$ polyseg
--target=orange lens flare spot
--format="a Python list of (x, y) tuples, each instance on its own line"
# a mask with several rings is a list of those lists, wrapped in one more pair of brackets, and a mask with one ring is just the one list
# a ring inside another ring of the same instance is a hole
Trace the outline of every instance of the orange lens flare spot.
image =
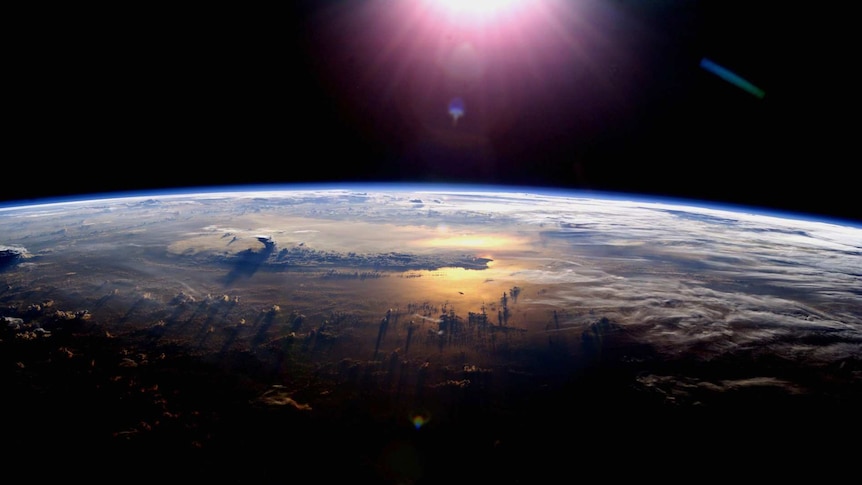
[(418, 413), (414, 413), (411, 417), (411, 422), (416, 430), (420, 429), (430, 421), (430, 415), (426, 412), (420, 412)]

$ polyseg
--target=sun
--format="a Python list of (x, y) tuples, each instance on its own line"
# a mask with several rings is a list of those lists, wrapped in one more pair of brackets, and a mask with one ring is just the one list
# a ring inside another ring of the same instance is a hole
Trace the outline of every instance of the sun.
[(491, 16), (509, 11), (519, 4), (524, 3), (526, 0), (426, 0), (427, 3), (434, 7), (442, 10), (453, 15), (476, 16)]

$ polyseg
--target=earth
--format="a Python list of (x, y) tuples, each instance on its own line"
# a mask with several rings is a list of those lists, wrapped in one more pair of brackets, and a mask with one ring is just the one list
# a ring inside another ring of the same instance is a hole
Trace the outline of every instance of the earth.
[(352, 185), (116, 196), (0, 208), (0, 361), (4, 416), (0, 427), (8, 473), (18, 472), (17, 483), (275, 483), (346, 480), (368, 483), (536, 483), (585, 479), (664, 479), (813, 477), (822, 480), (855, 469), (862, 419), (862, 229), (852, 224), (730, 207), (605, 194), (482, 187)]

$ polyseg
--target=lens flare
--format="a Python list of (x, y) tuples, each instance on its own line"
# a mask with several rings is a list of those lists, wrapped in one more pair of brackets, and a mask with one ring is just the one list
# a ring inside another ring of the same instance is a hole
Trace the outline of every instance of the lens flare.
[(765, 96), (765, 92), (761, 89), (745, 79), (731, 71), (721, 66), (706, 58), (703, 58), (700, 63), (700, 66), (704, 69), (714, 74), (720, 78), (738, 87), (760, 99), (761, 99)]
[(459, 119), (461, 117), (465, 114), (465, 109), (463, 100), (459, 96), (451, 100), (448, 107), (449, 113), (452, 118), (453, 122), (453, 126), (456, 126)]
[(424, 411), (420, 411), (422, 412), (417, 412), (411, 415), (410, 420), (416, 430), (420, 429), (430, 421), (430, 414)]

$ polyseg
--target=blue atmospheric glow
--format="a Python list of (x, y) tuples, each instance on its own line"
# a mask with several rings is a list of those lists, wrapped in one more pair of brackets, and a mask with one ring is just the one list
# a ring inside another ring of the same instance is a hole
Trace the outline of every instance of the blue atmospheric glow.
[(73, 203), (88, 203), (113, 199), (174, 197), (258, 193), (286, 191), (317, 190), (348, 190), (360, 192), (420, 192), (485, 193), (498, 196), (506, 193), (542, 195), (551, 197), (606, 200), (683, 205), (735, 212), (768, 215), (781, 218), (822, 222), (851, 227), (862, 227), (862, 223), (851, 219), (804, 213), (796, 211), (788, 211), (720, 202), (645, 194), (523, 185), (503, 185), (467, 183), (433, 183), (371, 182), (350, 183), (344, 182), (324, 182), (320, 183), (293, 183), (197, 187), (98, 193), (72, 196), (0, 202), (0, 213), (37, 206)]

